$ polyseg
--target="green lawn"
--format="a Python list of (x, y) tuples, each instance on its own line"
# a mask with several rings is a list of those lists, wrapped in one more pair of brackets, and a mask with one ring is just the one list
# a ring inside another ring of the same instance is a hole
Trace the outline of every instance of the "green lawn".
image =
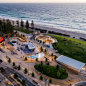
[[(54, 49), (59, 51), (59, 53), (65, 55), (69, 57), (80, 61), (86, 63), (86, 42), (84, 41), (83, 41), (76, 39), (62, 36), (54, 35), (46, 34), (49, 35), (57, 39), (58, 43), (53, 43), (53, 45)], [(63, 41), (65, 37), (66, 41)], [(66, 44), (68, 45), (65, 45)]]
[[(48, 65), (50, 66), (46, 65), (42, 64), (44, 65), (38, 64), (34, 66), (35, 68), (36, 69), (42, 73), (50, 77), (58, 79), (64, 79), (68, 77), (68, 74), (64, 68), (64, 70), (60, 68), (56, 69), (56, 68), (57, 67), (53, 66)], [(58, 71), (60, 74), (57, 75)], [(58, 78), (58, 76), (59, 76), (59, 77)]]
[(19, 29), (15, 28), (14, 30), (15, 30), (26, 33), (26, 34), (33, 33), (33, 31), (30, 31), (26, 29)]

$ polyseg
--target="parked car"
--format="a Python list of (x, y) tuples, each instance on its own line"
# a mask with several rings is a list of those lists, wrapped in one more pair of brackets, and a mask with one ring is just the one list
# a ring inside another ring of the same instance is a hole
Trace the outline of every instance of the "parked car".
[(17, 50), (20, 51), (19, 47), (17, 47)]
[(19, 67), (15, 66), (12, 68), (16, 69)]
[(14, 46), (9, 40), (8, 44), (12, 45), (13, 46)]

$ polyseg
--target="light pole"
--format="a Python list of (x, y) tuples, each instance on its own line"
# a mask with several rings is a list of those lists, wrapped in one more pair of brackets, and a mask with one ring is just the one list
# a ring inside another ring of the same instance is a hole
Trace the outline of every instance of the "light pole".
[(29, 74), (29, 62), (28, 64), (28, 76)]

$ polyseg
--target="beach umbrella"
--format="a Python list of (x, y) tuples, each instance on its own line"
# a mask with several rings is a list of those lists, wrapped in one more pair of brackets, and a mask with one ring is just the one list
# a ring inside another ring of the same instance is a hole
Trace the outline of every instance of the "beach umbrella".
[(0, 43), (4, 41), (6, 40), (2, 37), (0, 37)]

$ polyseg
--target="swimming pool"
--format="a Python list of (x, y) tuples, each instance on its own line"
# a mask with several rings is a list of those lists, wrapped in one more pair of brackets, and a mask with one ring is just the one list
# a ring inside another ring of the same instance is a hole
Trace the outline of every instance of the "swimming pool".
[(31, 58), (36, 59), (36, 58), (40, 58), (44, 57), (44, 54), (43, 53), (39, 53), (37, 54), (28, 56)]

